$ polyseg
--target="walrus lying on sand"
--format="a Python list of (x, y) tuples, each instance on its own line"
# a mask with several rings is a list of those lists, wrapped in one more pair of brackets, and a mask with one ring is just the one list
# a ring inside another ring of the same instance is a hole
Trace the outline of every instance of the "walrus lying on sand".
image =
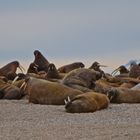
[(14, 85), (4, 81), (1, 79), (0, 80), (0, 89), (1, 93), (0, 91), (1, 96), (0, 94), (0, 99), (21, 99), (23, 96), (23, 94), (21, 93), (19, 88)]
[(101, 73), (94, 70), (92, 69), (80, 68), (78, 69), (72, 70), (72, 71), (65, 75), (66, 76), (62, 79), (62, 83), (70, 87), (78, 89), (84, 92), (93, 91), (91, 90), (95, 87), (95, 83), (94, 82), (102, 77)]
[(34, 104), (39, 104), (56, 105), (64, 105), (64, 100), (69, 96), (71, 98), (75, 97), (75, 96), (84, 93), (80, 91), (66, 86), (59, 83), (52, 82), (45, 80), (31, 77), (26, 79), (24, 85), (25, 87), (22, 86), (23, 89), (25, 89), (25, 93), (28, 93), (29, 97), (29, 102), (36, 103)]
[(79, 68), (83, 68), (86, 66), (81, 62), (73, 62), (75, 63), (68, 64), (58, 68), (58, 71), (61, 73), (67, 73), (75, 69)]
[(109, 103), (110, 102), (108, 97), (105, 95), (100, 93), (92, 92), (86, 92), (88, 93), (78, 95), (76, 96), (75, 96), (71, 101), (69, 97), (67, 102), (65, 99), (66, 106), (65, 104), (65, 107), (66, 111), (72, 113), (79, 113), (94, 112), (98, 110), (103, 109), (108, 107)]
[(134, 90), (126, 88), (114, 88), (110, 89), (107, 93), (107, 94), (109, 98), (111, 97), (111, 99), (110, 99), (113, 104), (114, 103), (140, 103), (140, 90)]

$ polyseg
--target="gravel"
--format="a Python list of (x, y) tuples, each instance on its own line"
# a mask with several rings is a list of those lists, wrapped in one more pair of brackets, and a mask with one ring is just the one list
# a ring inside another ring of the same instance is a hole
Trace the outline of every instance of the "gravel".
[(77, 114), (79, 113), (71, 114), (65, 112), (64, 106), (42, 105), (32, 104), (25, 100), (0, 100), (0, 140), (66, 140), (113, 140), (140, 140), (140, 104), (112, 104), (106, 109), (94, 112), (95, 113), (85, 113)]

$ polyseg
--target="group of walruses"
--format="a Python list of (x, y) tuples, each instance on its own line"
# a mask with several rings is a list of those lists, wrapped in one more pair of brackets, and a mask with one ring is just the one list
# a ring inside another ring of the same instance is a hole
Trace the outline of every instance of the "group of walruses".
[[(105, 67), (104, 65), (100, 65), (98, 62), (94, 62), (89, 68), (85, 68), (85, 65), (81, 62), (77, 62), (65, 65), (57, 69), (55, 65), (51, 63), (44, 57), (40, 51), (36, 50), (34, 52), (34, 60), (29, 66), (26, 73), (23, 72), (24, 68), (20, 64), (18, 61), (14, 61), (0, 68), (0, 99), (28, 99), (30, 103), (38, 104), (55, 105), (65, 105), (66, 111), (71, 113), (94, 112), (97, 110), (103, 109), (108, 107), (110, 103), (140, 103), (140, 68), (139, 64), (132, 63), (129, 70), (123, 65), (115, 70), (110, 74), (104, 72), (100, 67)], [(17, 68), (21, 68), (21, 73), (16, 73)], [(115, 75), (118, 71), (119, 75)]]

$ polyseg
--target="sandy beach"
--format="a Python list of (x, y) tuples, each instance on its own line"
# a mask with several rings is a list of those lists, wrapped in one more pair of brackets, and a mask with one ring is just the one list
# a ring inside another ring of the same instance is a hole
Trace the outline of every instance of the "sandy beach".
[(117, 140), (140, 140), (140, 104), (112, 104), (106, 109), (92, 113), (71, 114), (65, 112), (64, 106), (44, 105), (29, 104), (27, 100), (0, 100), (0, 140), (112, 140), (110, 139)]

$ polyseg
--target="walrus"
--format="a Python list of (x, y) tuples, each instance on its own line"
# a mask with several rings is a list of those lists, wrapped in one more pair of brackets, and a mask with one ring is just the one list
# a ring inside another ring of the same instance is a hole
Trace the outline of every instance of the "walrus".
[(129, 77), (136, 78), (140, 76), (140, 66), (136, 64), (131, 64), (130, 68)]
[(49, 61), (44, 57), (40, 51), (36, 50), (35, 49), (34, 54), (35, 58), (33, 64), (34, 62), (37, 66), (38, 65), (37, 71), (38, 70), (39, 71), (43, 71), (47, 72), (48, 70)]
[(66, 75), (62, 80), (62, 83), (70, 87), (78, 89), (84, 92), (92, 91), (91, 89), (95, 87), (95, 81), (101, 78), (103, 76), (99, 73), (101, 72), (98, 72), (92, 69), (82, 68), (77, 69), (73, 70), (67, 74)]
[(99, 67), (108, 67), (104, 65), (102, 65), (96, 61), (88, 68), (91, 69), (95, 69), (93, 70), (98, 71), (102, 74), (105, 75), (104, 71), (100, 69), (102, 68)]
[(129, 70), (123, 65), (120, 66), (111, 73), (111, 75), (115, 75), (118, 71), (120, 74), (120, 75), (124, 75), (128, 76)]
[(19, 88), (14, 85), (4, 81), (0, 78), (0, 93), (1, 91), (0, 95), (1, 93), (0, 98), (3, 99), (10, 99), (8, 100), (13, 99), (21, 99), (23, 96), (23, 94), (21, 93)]
[(105, 95), (101, 93), (91, 92), (86, 92), (88, 93), (78, 95), (73, 98), (72, 100), (68, 99), (68, 101), (65, 101), (66, 105), (65, 106), (66, 111), (70, 113), (81, 113), (94, 112), (98, 110), (107, 108), (110, 102), (108, 97)]
[(13, 80), (16, 76), (16, 74), (17, 76), (16, 71), (18, 67), (21, 71), (23, 73), (24, 68), (22, 67), (18, 61), (15, 61), (11, 62), (1, 68), (0, 69), (0, 76), (4, 76), (10, 80)]
[(48, 66), (48, 70), (45, 78), (48, 79), (61, 79), (61, 76), (60, 76), (58, 71), (53, 63), (50, 63)]
[(27, 71), (27, 73), (33, 73), (37, 74), (38, 72), (37, 68), (38, 70), (38, 65), (34, 64), (36, 63), (31, 63), (28, 68)]
[(68, 96), (71, 98), (72, 98), (77, 95), (84, 93), (78, 90), (74, 89), (73, 89), (62, 84), (48, 81), (48, 80), (39, 79), (31, 77), (30, 77), (25, 80), (25, 88), (23, 87), (21, 88), (25, 89), (25, 93), (28, 93), (29, 97), (29, 101), (30, 103), (39, 104), (56, 105), (63, 105), (65, 104), (64, 101)]
[(86, 66), (81, 62), (73, 62), (75, 63), (68, 64), (58, 68), (58, 71), (61, 73), (67, 73), (75, 69), (79, 68), (83, 68)]
[(110, 102), (113, 103), (140, 103), (140, 90), (134, 90), (126, 88), (114, 88), (110, 89), (107, 93), (107, 94), (110, 99), (110, 95), (111, 97), (111, 98)]

